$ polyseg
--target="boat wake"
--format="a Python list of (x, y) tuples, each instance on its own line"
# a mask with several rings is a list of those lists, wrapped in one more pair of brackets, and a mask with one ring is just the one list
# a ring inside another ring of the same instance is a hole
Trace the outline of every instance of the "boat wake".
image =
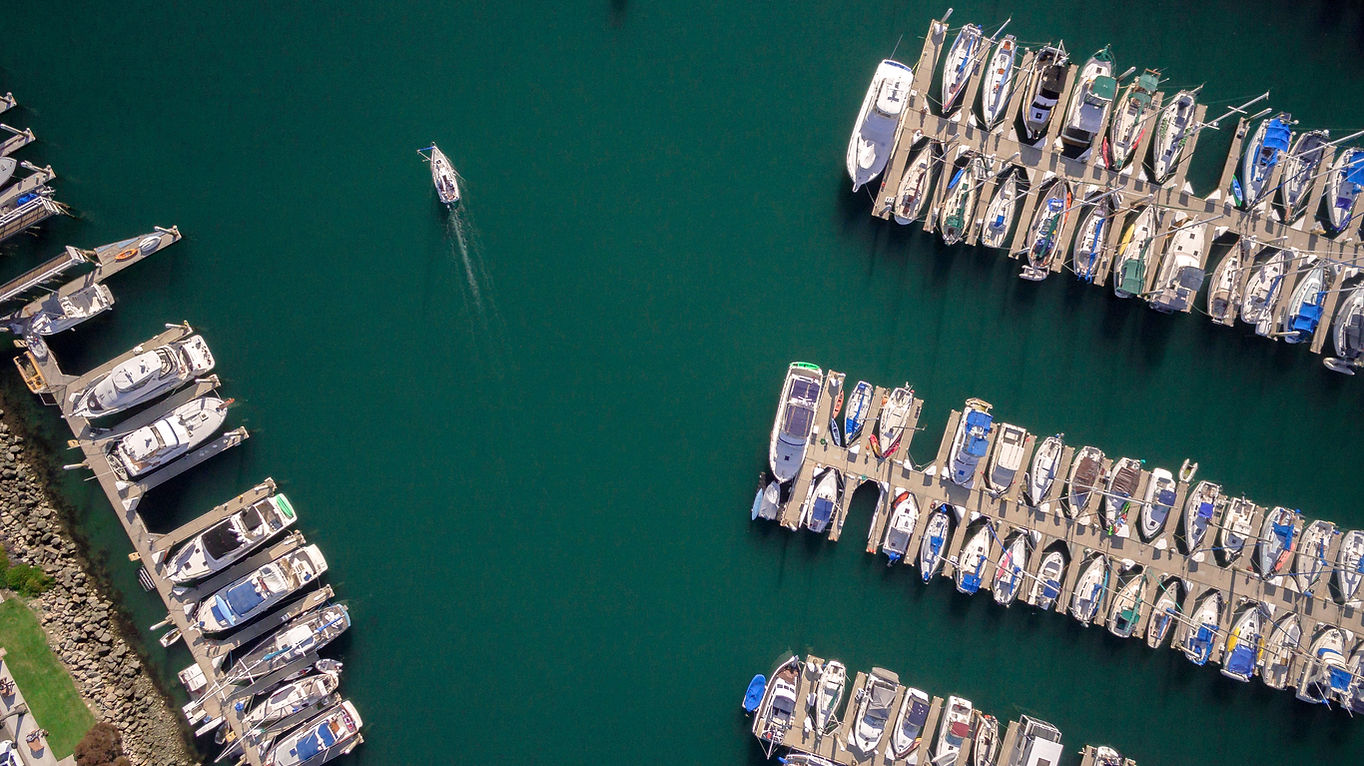
[(474, 345), (484, 358), (484, 362), (500, 373), (505, 371), (511, 357), (506, 324), (495, 299), (495, 290), (475, 228), (469, 216), (466, 197), (464, 202), (449, 212), (445, 225), (451, 260), (455, 262), (460, 272), (461, 291), (472, 314), (471, 332)]

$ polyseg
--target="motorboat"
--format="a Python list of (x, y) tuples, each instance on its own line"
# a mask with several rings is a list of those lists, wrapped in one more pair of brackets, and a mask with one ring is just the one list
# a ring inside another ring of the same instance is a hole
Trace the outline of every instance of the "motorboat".
[(1110, 568), (1106, 557), (1096, 552), (1082, 564), (1073, 592), (1070, 608), (1071, 615), (1085, 625), (1092, 623), (1097, 615), (1106, 595), (1110, 573)]
[(1230, 566), (1239, 558), (1252, 534), (1253, 518), (1255, 507), (1248, 499), (1242, 497), (1231, 499), (1220, 521), (1217, 543), (1215, 550), (1217, 558), (1223, 566)]
[(264, 766), (299, 766), (310, 763), (324, 763), (341, 754), (350, 752), (360, 742), (358, 733), (363, 723), (352, 702), (344, 701), (276, 740), (264, 760)]
[(1240, 187), (1243, 198), (1241, 204), (1246, 209), (1254, 208), (1268, 190), (1267, 185), (1273, 169), (1290, 147), (1292, 118), (1287, 113), (1281, 112), (1261, 123), (1246, 146), (1241, 169)]
[(1274, 305), (1290, 262), (1294, 257), (1291, 251), (1274, 250), (1253, 272), (1243, 291), (1241, 306), (1241, 319), (1244, 323), (1255, 325), (1258, 334), (1267, 334), (1272, 327)]
[(233, 581), (202, 601), (194, 613), (195, 626), (203, 633), (218, 633), (238, 627), (263, 614), (317, 580), (327, 569), (327, 563), (317, 545), (310, 545), (286, 554)]
[(1325, 366), (1333, 371), (1349, 375), (1355, 374), (1355, 370), (1364, 364), (1364, 281), (1351, 289), (1336, 312), (1332, 336), (1336, 355), (1323, 361)]
[(980, 108), (984, 130), (991, 131), (998, 124), (1008, 106), (1012, 91), (1013, 77), (1017, 56), (1017, 41), (1013, 35), (1006, 35), (998, 42), (990, 59), (980, 92)]
[(1361, 581), (1364, 580), (1364, 530), (1351, 530), (1343, 534), (1337, 553), (1336, 566), (1334, 572), (1338, 594), (1342, 602), (1352, 601), (1358, 593)]
[(972, 766), (993, 766), (998, 755), (1000, 745), (998, 720), (994, 716), (987, 714), (981, 714), (978, 718), (970, 754)]
[(1123, 457), (1114, 463), (1108, 475), (1107, 488), (1101, 503), (1103, 519), (1107, 532), (1111, 535), (1127, 536), (1128, 514), (1134, 492), (1136, 491), (1141, 471), (1141, 461), (1128, 457)]
[(1062, 251), (1061, 235), (1071, 208), (1073, 199), (1069, 184), (1064, 178), (1056, 177), (1050, 181), (1046, 192), (1039, 202), (1028, 232), (1026, 244), (1026, 263), (1020, 272), (1020, 278), (1030, 281), (1042, 281), (1050, 272), (1052, 263), (1058, 252)]
[(913, 390), (906, 385), (894, 388), (883, 403), (879, 413), (874, 431), (870, 438), (872, 448), (878, 458), (887, 458), (895, 452), (901, 442), (905, 429), (912, 414), (914, 399)]
[(430, 166), (433, 184), (441, 203), (448, 207), (452, 207), (459, 203), (461, 197), (458, 182), (458, 176), (452, 164), (444, 153), (434, 144), (419, 151), (427, 161)]
[(949, 478), (955, 484), (968, 488), (973, 486), (977, 467), (986, 453), (993, 424), (991, 413), (992, 405), (982, 400), (973, 398), (967, 400), (956, 431), (950, 451)]
[(1336, 161), (1328, 178), (1327, 187), (1322, 203), (1327, 207), (1327, 218), (1333, 233), (1339, 234), (1350, 228), (1357, 217), (1355, 210), (1356, 200), (1364, 186), (1364, 149), (1352, 148), (1342, 152)]
[(970, 734), (972, 720), (974, 712), (972, 703), (968, 700), (957, 696), (949, 696), (943, 711), (936, 743), (931, 761), (933, 764), (954, 763), (957, 755)]
[(835, 468), (831, 466), (820, 469), (816, 467), (815, 479), (811, 483), (805, 502), (802, 507), (799, 524), (817, 534), (823, 534), (827, 529), (842, 501), (844, 489), (844, 481), (841, 473)]
[(1109, 746), (1099, 746), (1094, 749), (1094, 766), (1131, 766), (1132, 762), (1124, 758), (1120, 752)]
[(1147, 579), (1143, 573), (1133, 573), (1117, 589), (1110, 611), (1107, 625), (1109, 632), (1120, 638), (1128, 638), (1132, 636), (1140, 619), (1140, 613), (1145, 594)]
[(1106, 192), (1093, 199), (1079, 225), (1072, 251), (1072, 268), (1078, 279), (1091, 284), (1115, 213), (1117, 192)]
[(1189, 616), (1189, 622), (1183, 626), (1184, 635), (1180, 642), (1180, 649), (1190, 661), (1197, 665), (1204, 665), (1209, 658), (1218, 633), (1222, 606), (1222, 594), (1218, 590), (1210, 589), (1198, 600)]
[(793, 362), (788, 367), (770, 440), (769, 465), (774, 477), (784, 484), (796, 476), (803, 462), (812, 432), (823, 380), (822, 370), (818, 366), (802, 362)]
[(88, 386), (70, 396), (70, 416), (89, 418), (105, 416), (129, 409), (170, 391), (211, 370), (215, 361), (202, 336), (194, 335), (140, 353), (116, 365), (108, 372), (98, 377)]
[(892, 564), (907, 557), (909, 547), (920, 513), (917, 501), (913, 493), (898, 487), (892, 503), (892, 509), (885, 533), (882, 549), (889, 559), (888, 564)]
[(896, 760), (906, 760), (915, 752), (922, 740), (924, 727), (931, 705), (930, 697), (918, 688), (906, 687), (900, 709), (891, 733), (890, 752)]
[(1026, 567), (1030, 548), (1028, 535), (1021, 530), (1016, 532), (1005, 542), (992, 584), (992, 590), (995, 601), (1006, 608), (1016, 599), (1026, 576)]
[(248, 683), (262, 678), (311, 653), (319, 651), (350, 627), (351, 621), (345, 604), (329, 604), (296, 617), (235, 661), (227, 677), (230, 683)]
[(284, 494), (278, 493), (260, 499), (214, 524), (179, 547), (166, 563), (165, 574), (174, 584), (183, 585), (202, 579), (221, 571), (245, 557), (267, 540), (295, 523), (297, 514)]
[(1269, 687), (1275, 689), (1283, 689), (1288, 683), (1289, 670), (1300, 645), (1302, 633), (1300, 620), (1297, 614), (1290, 612), (1276, 621), (1264, 640), (1264, 647), (1259, 664), (1261, 679)]
[(1320, 263), (1310, 269), (1294, 288), (1291, 294), (1281, 326), (1282, 337), (1287, 342), (1293, 344), (1308, 342), (1312, 340), (1323, 317), (1325, 300), (1328, 293), (1329, 282), (1334, 276), (1334, 271), (1329, 271), (1326, 263)]
[(211, 394), (186, 402), (152, 423), (111, 441), (105, 447), (111, 467), (120, 479), (129, 480), (145, 475), (188, 453), (211, 437), (224, 423), (231, 400), (223, 400)]
[(1027, 601), (1041, 610), (1051, 610), (1060, 594), (1067, 562), (1067, 555), (1062, 547), (1053, 547), (1045, 553), (1031, 586)]
[(989, 172), (986, 161), (977, 154), (965, 160), (965, 164), (955, 170), (948, 184), (947, 198), (942, 204), (939, 220), (939, 231), (945, 244), (952, 245), (961, 242), (973, 220), (981, 186), (985, 183)]
[(1029, 501), (1035, 506), (1041, 504), (1054, 482), (1058, 470), (1064, 447), (1063, 437), (1060, 433), (1046, 438), (1036, 447), (1028, 474), (1026, 489)]
[(847, 154), (847, 169), (854, 192), (876, 177), (884, 170), (890, 155), (896, 131), (910, 92), (913, 74), (911, 68), (897, 61), (886, 59), (879, 64), (867, 91), (853, 129)]
[(1106, 47), (1092, 55), (1081, 70), (1075, 91), (1070, 100), (1066, 120), (1060, 135), (1062, 141), (1069, 146), (1088, 148), (1102, 128), (1116, 96), (1117, 82), (1112, 76), (1114, 64), (1110, 48)]
[(1336, 531), (1332, 523), (1316, 519), (1305, 526), (1298, 544), (1293, 567), (1293, 574), (1299, 586), (1300, 591), (1309, 595), (1313, 593), (1318, 580), (1325, 570), (1328, 563), (1326, 557), (1329, 546)]
[(1154, 206), (1147, 205), (1143, 208), (1126, 228), (1120, 240), (1113, 268), (1114, 276), (1113, 287), (1115, 295), (1121, 299), (1144, 293), (1146, 277), (1155, 247), (1155, 236), (1160, 225), (1159, 216)]
[(902, 225), (907, 225), (919, 219), (932, 197), (932, 190), (939, 160), (939, 143), (930, 139), (912, 158), (902, 176), (897, 192), (892, 213), (895, 221)]
[(1156, 468), (1151, 471), (1140, 516), (1142, 538), (1149, 542), (1157, 537), (1164, 527), (1167, 519), (1176, 501), (1176, 483), (1173, 476), (1167, 469)]
[(941, 88), (940, 108), (943, 115), (950, 114), (958, 105), (958, 100), (975, 69), (982, 53), (979, 49), (984, 45), (981, 28), (974, 24), (966, 24), (959, 31), (948, 51), (944, 61)]
[(782, 483), (774, 478), (764, 484), (760, 482), (755, 498), (751, 514), (752, 521), (761, 518), (767, 520), (777, 520), (782, 506)]
[(1151, 180), (1158, 185), (1166, 183), (1183, 160), (1186, 141), (1190, 137), (1196, 111), (1197, 91), (1180, 91), (1174, 95), (1162, 109), (1161, 114), (1156, 120), (1155, 132), (1151, 144)]
[(861, 436), (865, 422), (872, 403), (873, 387), (865, 381), (859, 381), (846, 401), (847, 408), (844, 414), (844, 438), (846, 446), (853, 446)]
[(1184, 512), (1184, 539), (1187, 553), (1192, 554), (1202, 550), (1208, 529), (1212, 521), (1215, 510), (1219, 504), (1225, 504), (1221, 494), (1221, 486), (1210, 481), (1200, 481), (1193, 489), (1186, 501)]
[(1329, 703), (1332, 698), (1347, 693), (1353, 678), (1349, 670), (1345, 655), (1346, 633), (1336, 626), (1327, 626), (1319, 629), (1309, 647), (1307, 665), (1297, 686), (1297, 698), (1305, 702), (1323, 704)]
[(1240, 304), (1241, 286), (1245, 270), (1254, 262), (1247, 239), (1241, 238), (1227, 253), (1215, 269), (1210, 280), (1207, 301), (1207, 310), (1211, 319), (1216, 322), (1229, 324), (1236, 316)]
[(1264, 607), (1257, 601), (1249, 599), (1238, 615), (1234, 618), (1227, 639), (1222, 661), (1221, 673), (1225, 676), (1241, 682), (1248, 682), (1254, 674), (1262, 647), (1263, 635), (1262, 620)]
[(1096, 447), (1084, 446), (1075, 456), (1071, 466), (1068, 480), (1065, 506), (1069, 517), (1074, 518), (1082, 514), (1088, 505), (1093, 491), (1101, 486), (1102, 480), (1104, 453)]
[(946, 543), (951, 524), (952, 507), (944, 503), (937, 506), (929, 517), (920, 546), (919, 565), (922, 578), (926, 584), (938, 573), (942, 565)]
[(845, 665), (837, 660), (829, 660), (820, 669), (816, 684), (816, 689), (812, 694), (812, 706), (814, 714), (814, 724), (817, 732), (826, 733), (836, 721), (835, 716), (838, 707), (842, 701), (847, 683), (847, 673)]
[(866, 678), (863, 688), (858, 692), (858, 700), (849, 738), (849, 745), (864, 754), (869, 754), (875, 751), (885, 734), (899, 684), (897, 675), (881, 668), (874, 668)]
[(831, 440), (839, 447), (847, 447), (838, 419), (845, 399), (844, 384), (846, 377), (845, 373), (830, 370), (825, 377), (824, 390), (831, 400), (831, 406), (828, 423), (828, 431)]
[(100, 281), (79, 288), (69, 293), (53, 292), (36, 303), (36, 309), (30, 313), (22, 312), (22, 333), (49, 336), (65, 331), (112, 308), (115, 302), (114, 296), (107, 286)]
[(1283, 573), (1285, 567), (1291, 559), (1297, 540), (1297, 524), (1300, 518), (1296, 512), (1280, 506), (1276, 506), (1266, 514), (1260, 531), (1254, 563), (1257, 570), (1266, 580)]
[(1145, 636), (1146, 644), (1154, 649), (1160, 648), (1165, 642), (1180, 618), (1180, 608), (1183, 586), (1182, 581), (1177, 577), (1170, 577), (1161, 583), (1152, 606), (1152, 610)]
[(994, 533), (989, 523), (985, 522), (967, 540), (956, 563), (955, 578), (957, 591), (972, 596), (979, 591), (984, 572), (990, 561), (991, 541)]
[(1304, 203), (1315, 179), (1319, 174), (1319, 169), (1328, 147), (1329, 130), (1310, 130), (1298, 134), (1284, 161), (1284, 168), (1279, 187), (1279, 198), (1285, 222), (1291, 222), (1305, 212)]
[(753, 734), (761, 740), (773, 743), (780, 743), (793, 724), (797, 702), (797, 687), (801, 663), (797, 657), (793, 656), (779, 665), (770, 675), (762, 702), (759, 704), (752, 727)]
[(1013, 166), (1003, 171), (995, 193), (987, 206), (983, 225), (980, 236), (980, 241), (983, 246), (993, 248), (1003, 248), (1008, 246), (1007, 238), (1012, 228), (1014, 218), (1022, 191), (1023, 183), (1020, 179), (1021, 171), (1017, 171)]
[(1189, 310), (1202, 284), (1205, 273), (1202, 265), (1206, 243), (1208, 224), (1191, 221), (1186, 216), (1176, 215), (1173, 222), (1174, 229), (1171, 233), (1150, 294), (1147, 299), (1153, 309), (1163, 313), (1185, 312)]
[(1036, 141), (1044, 136), (1063, 93), (1069, 60), (1064, 47), (1047, 45), (1038, 50), (1031, 67), (1025, 99), (1027, 104), (1023, 117), (1024, 133), (1028, 141)]
[(1147, 69), (1125, 88), (1103, 143), (1102, 159), (1110, 170), (1120, 170), (1130, 161), (1145, 135), (1153, 106), (1153, 97), (1159, 86), (1160, 75), (1158, 71)]
[(985, 471), (986, 483), (992, 493), (1001, 494), (1007, 491), (1013, 484), (1022, 464), (1027, 436), (1027, 431), (1022, 427), (1006, 423), (999, 423)]
[(328, 663), (325, 671), (311, 674), (283, 684), (270, 693), (268, 697), (252, 707), (241, 716), (243, 728), (249, 731), (260, 730), (274, 722), (298, 713), (327, 699), (339, 686), (339, 663), (320, 659), (319, 663)]

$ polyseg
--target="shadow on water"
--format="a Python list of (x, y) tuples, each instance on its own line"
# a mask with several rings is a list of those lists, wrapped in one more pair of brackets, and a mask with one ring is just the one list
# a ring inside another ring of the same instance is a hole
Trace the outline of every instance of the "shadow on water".
[(609, 0), (608, 21), (609, 25), (614, 28), (618, 28), (624, 25), (629, 4), (627, 0)]

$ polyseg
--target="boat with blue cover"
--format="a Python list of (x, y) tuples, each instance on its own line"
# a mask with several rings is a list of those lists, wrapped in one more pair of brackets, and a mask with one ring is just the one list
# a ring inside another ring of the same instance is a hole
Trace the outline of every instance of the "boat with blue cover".
[(348, 701), (343, 701), (277, 740), (264, 759), (264, 766), (300, 766), (311, 763), (323, 763), (350, 751), (360, 743), (359, 731), (363, 723), (353, 704)]
[(1285, 341), (1292, 344), (1302, 343), (1311, 341), (1323, 317), (1325, 300), (1328, 293), (1328, 281), (1334, 277), (1334, 271), (1329, 271), (1326, 264), (1322, 263), (1311, 268), (1299, 283), (1294, 287), (1282, 325), (1282, 336)]
[(892, 510), (885, 533), (882, 550), (888, 556), (888, 566), (907, 557), (911, 539), (919, 517), (919, 509), (916, 497), (907, 490), (897, 487), (891, 506)]
[(1298, 513), (1281, 506), (1277, 506), (1265, 515), (1257, 546), (1257, 553), (1254, 563), (1257, 571), (1266, 579), (1282, 574), (1292, 556), (1297, 540)]
[(1221, 494), (1221, 486), (1205, 480), (1198, 483), (1190, 493), (1186, 501), (1184, 517), (1184, 540), (1186, 552), (1191, 554), (1201, 551), (1216, 508), (1220, 504), (1225, 506), (1225, 500)]
[(847, 399), (847, 408), (844, 414), (844, 426), (843, 431), (845, 444), (849, 446), (854, 445), (861, 436), (864, 424), (872, 403), (873, 387), (867, 381), (859, 381), (854, 388), (852, 393)]
[(1146, 630), (1145, 640), (1148, 646), (1154, 649), (1159, 648), (1164, 644), (1180, 617), (1180, 605), (1183, 595), (1184, 585), (1180, 578), (1171, 576), (1165, 579), (1158, 588)]
[(1165, 468), (1155, 468), (1151, 472), (1140, 516), (1140, 529), (1143, 540), (1149, 542), (1154, 540), (1164, 527), (1177, 497), (1177, 485), (1172, 474)]
[(949, 477), (953, 483), (963, 487), (969, 488), (973, 485), (976, 469), (987, 450), (993, 425), (991, 411), (993, 406), (984, 400), (973, 398), (967, 400), (950, 452)]
[(953, 512), (948, 504), (942, 503), (933, 510), (927, 523), (920, 547), (919, 564), (921, 577), (925, 583), (929, 582), (938, 572), (942, 565), (946, 543), (951, 524)]
[(822, 467), (816, 466), (815, 476), (802, 509), (800, 524), (816, 534), (821, 534), (825, 532), (842, 501), (844, 486), (842, 474), (834, 467)]
[(1204, 665), (1210, 657), (1214, 643), (1217, 639), (1222, 605), (1222, 593), (1211, 588), (1196, 603), (1189, 617), (1189, 622), (1184, 626), (1185, 634), (1180, 643), (1180, 649), (1190, 661), (1197, 665)]
[(1327, 208), (1327, 218), (1333, 233), (1339, 234), (1351, 227), (1357, 217), (1355, 210), (1357, 199), (1364, 188), (1364, 149), (1352, 148), (1343, 152), (1337, 160), (1329, 177), (1327, 189), (1322, 202)]
[(1062, 177), (1053, 178), (1038, 206), (1028, 233), (1026, 257), (1026, 263), (1020, 271), (1020, 278), (1030, 281), (1042, 281), (1050, 273), (1052, 262), (1062, 248), (1060, 236), (1070, 211), (1073, 199), (1069, 183)]
[(984, 571), (990, 560), (991, 541), (994, 533), (988, 522), (984, 522), (966, 542), (956, 563), (956, 587), (959, 592), (972, 596), (979, 591)]
[(1244, 154), (1239, 182), (1243, 207), (1247, 209), (1255, 206), (1269, 190), (1267, 184), (1274, 168), (1289, 149), (1292, 138), (1292, 118), (1288, 113), (1280, 112), (1259, 125)]
[(893, 757), (900, 760), (908, 759), (922, 740), (926, 722), (931, 705), (929, 696), (921, 690), (907, 686), (902, 699), (901, 706), (891, 733), (890, 752)]
[(1238, 681), (1248, 682), (1255, 673), (1262, 648), (1263, 616), (1264, 608), (1260, 602), (1248, 599), (1240, 612), (1234, 619), (1228, 637), (1222, 661), (1221, 674)]
[(750, 680), (743, 698), (742, 705), (742, 709), (747, 713), (754, 713), (757, 709), (763, 698), (767, 682), (766, 677), (762, 674), (757, 674)]
[(233, 581), (200, 603), (195, 613), (195, 622), (200, 631), (207, 633), (220, 632), (235, 628), (262, 615), (309, 584), (316, 581), (327, 569), (327, 564), (318, 546), (311, 545), (286, 554)]
[(794, 362), (789, 365), (771, 435), (769, 451), (769, 465), (774, 477), (784, 483), (794, 478), (802, 465), (813, 428), (823, 381), (822, 371), (817, 365), (801, 362)]
[(1046, 551), (1034, 577), (1027, 601), (1034, 606), (1043, 610), (1051, 610), (1060, 594), (1068, 558), (1067, 550), (1063, 543), (1058, 543)]
[(1347, 695), (1353, 680), (1344, 654), (1347, 637), (1346, 632), (1335, 626), (1322, 626), (1310, 645), (1306, 667), (1297, 688), (1297, 699), (1310, 703), (1327, 704), (1332, 698)]

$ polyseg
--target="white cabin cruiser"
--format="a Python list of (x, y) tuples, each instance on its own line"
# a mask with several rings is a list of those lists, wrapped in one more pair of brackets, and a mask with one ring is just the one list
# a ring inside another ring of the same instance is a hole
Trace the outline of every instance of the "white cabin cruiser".
[(1116, 96), (1117, 82), (1112, 76), (1114, 64), (1110, 49), (1106, 47), (1092, 55), (1082, 69), (1068, 108), (1066, 122), (1061, 131), (1061, 140), (1070, 146), (1088, 148), (1102, 128)]
[(769, 465), (773, 475), (777, 480), (784, 483), (794, 478), (803, 462), (813, 428), (819, 399), (822, 389), (823, 374), (818, 366), (801, 362), (792, 362), (788, 369), (771, 435), (769, 453)]
[(1246, 544), (1252, 535), (1254, 504), (1244, 497), (1231, 499), (1220, 521), (1215, 554), (1223, 566), (1229, 566), (1237, 560), (1244, 550)]
[[(908, 759), (921, 742), (924, 732), (924, 728), (931, 704), (929, 696), (924, 692), (916, 688), (908, 687), (905, 691), (898, 716), (891, 733), (890, 750), (894, 758), (902, 760)], [(916, 760), (909, 763), (917, 763)]]
[(212, 369), (215, 361), (203, 338), (197, 334), (144, 352), (122, 362), (108, 372), (94, 380), (89, 386), (70, 397), (72, 416), (91, 418), (117, 413), (141, 404), (182, 385)]
[(981, 460), (985, 456), (993, 423), (991, 413), (992, 405), (980, 399), (968, 399), (951, 446), (949, 476), (952, 482), (969, 489), (974, 483), (975, 472)]
[(890, 518), (885, 533), (882, 549), (889, 559), (888, 564), (892, 564), (903, 559), (907, 561), (909, 545), (920, 514), (917, 500), (913, 494), (903, 488), (898, 488), (892, 501)]
[(123, 479), (132, 479), (146, 474), (184, 455), (205, 441), (222, 426), (231, 400), (223, 400), (215, 396), (207, 395), (181, 405), (165, 416), (114, 441), (107, 448), (111, 467)]
[(1147, 299), (1152, 308), (1163, 313), (1183, 312), (1189, 310), (1202, 284), (1205, 272), (1202, 266), (1206, 244), (1207, 225), (1191, 221), (1186, 217), (1176, 216), (1173, 223), (1175, 231), (1171, 234), (1151, 292)]
[(986, 483), (992, 493), (1001, 494), (1007, 491), (1014, 482), (1022, 463), (1028, 434), (1024, 428), (1009, 423), (999, 423), (997, 431), (985, 472)]
[(874, 75), (855, 123), (847, 154), (847, 169), (855, 192), (880, 174), (884, 169), (889, 158), (896, 130), (910, 91), (913, 70), (899, 62), (888, 59), (881, 62)]
[(201, 602), (194, 615), (197, 626), (203, 633), (216, 633), (235, 628), (265, 613), (315, 580), (327, 570), (327, 563), (317, 545), (311, 545), (279, 557), (229, 584)]
[(1151, 472), (1141, 513), (1141, 532), (1144, 540), (1151, 541), (1161, 532), (1176, 500), (1176, 483), (1172, 474), (1167, 469), (1155, 468)]
[(819, 535), (826, 531), (842, 501), (844, 489), (844, 481), (842, 475), (836, 468), (826, 467), (821, 469), (817, 467), (815, 475), (801, 513), (800, 525)]
[(858, 695), (859, 700), (851, 727), (850, 746), (865, 754), (869, 754), (875, 750), (884, 736), (892, 711), (892, 707), (899, 684), (898, 677), (895, 673), (879, 668), (873, 668)]
[(970, 734), (974, 711), (971, 701), (957, 696), (949, 696), (943, 712), (932, 760), (932, 764), (953, 763)]
[(300, 712), (313, 705), (323, 701), (339, 687), (339, 663), (321, 659), (318, 664), (327, 663), (326, 670), (281, 685), (264, 700), (253, 707), (242, 716), (243, 727), (248, 730), (254, 730)]
[(166, 575), (172, 582), (182, 585), (205, 578), (224, 569), (243, 558), (262, 543), (296, 522), (294, 509), (285, 496), (281, 493), (264, 498), (220, 521), (189, 540), (171, 556), (165, 567)]

